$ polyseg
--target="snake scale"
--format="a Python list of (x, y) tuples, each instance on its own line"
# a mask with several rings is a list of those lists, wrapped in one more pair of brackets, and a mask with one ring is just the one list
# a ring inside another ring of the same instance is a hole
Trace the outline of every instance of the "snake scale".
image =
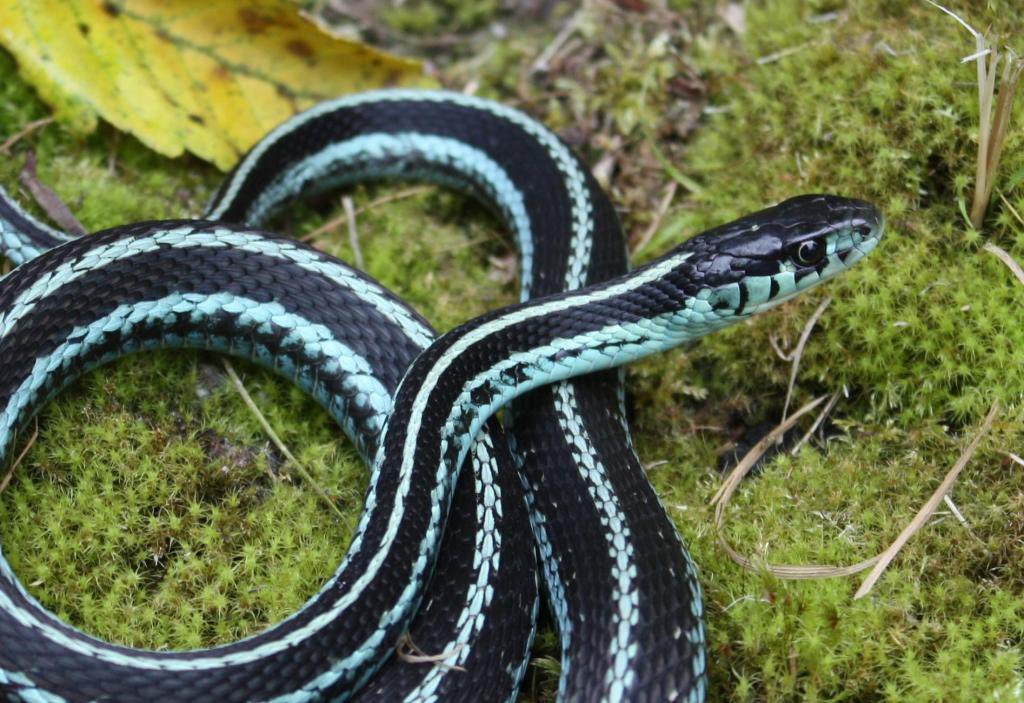
[[(882, 217), (871, 204), (835, 196), (801, 196), (702, 234), (628, 275), (625, 244), (613, 207), (580, 160), (553, 133), (521, 113), (495, 103), (445, 92), (387, 90), (325, 102), (285, 122), (252, 149), (223, 183), (202, 220), (130, 224), (75, 240), (34, 220), (4, 194), (0, 199), (0, 246), (18, 267), (0, 281), (0, 456), (7, 457), (13, 435), (54, 395), (89, 369), (136, 351), (172, 347), (209, 349), (250, 359), (298, 383), (335, 418), (372, 467), (364, 512), (347, 555), (329, 582), (293, 616), (253, 637), (211, 649), (186, 652), (141, 652), (97, 640), (62, 623), (27, 595), (0, 554), (0, 693), (25, 701), (158, 700), (514, 700), (528, 660), (537, 609), (537, 559), (564, 653), (559, 697), (566, 700), (704, 700), (707, 668), (701, 595), (696, 572), (636, 458), (626, 426), (619, 366), (747, 318), (845, 270), (875, 247), (883, 231)], [(254, 228), (299, 195), (377, 179), (427, 179), (466, 190), (496, 210), (516, 237), (522, 263), (522, 303), (472, 320), (437, 339), (425, 320), (368, 276), (306, 246)], [(441, 654), (442, 666), (413, 664), (389, 655), (406, 632), (421, 650)], [(507, 406), (505, 430), (492, 416)]]

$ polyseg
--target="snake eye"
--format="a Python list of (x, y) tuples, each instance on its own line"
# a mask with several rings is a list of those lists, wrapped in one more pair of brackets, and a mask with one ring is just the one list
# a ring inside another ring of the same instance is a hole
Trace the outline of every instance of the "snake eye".
[(811, 266), (816, 264), (822, 260), (825, 256), (827, 251), (827, 245), (822, 239), (811, 239), (802, 242), (797, 246), (793, 255), (798, 264), (805, 266)]

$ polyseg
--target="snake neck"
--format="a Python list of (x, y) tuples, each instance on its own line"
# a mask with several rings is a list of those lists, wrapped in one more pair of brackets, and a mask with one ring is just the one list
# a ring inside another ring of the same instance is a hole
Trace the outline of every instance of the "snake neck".
[(586, 374), (607, 370), (671, 348), (731, 323), (737, 317), (713, 306), (703, 295), (675, 278), (691, 254), (680, 251), (629, 275), (579, 291), (522, 304), (482, 317), (445, 335), (418, 358), (399, 388), (376, 461), (402, 477), (417, 473), (456, 476), (473, 439), (486, 421), (503, 406), (537, 387)]

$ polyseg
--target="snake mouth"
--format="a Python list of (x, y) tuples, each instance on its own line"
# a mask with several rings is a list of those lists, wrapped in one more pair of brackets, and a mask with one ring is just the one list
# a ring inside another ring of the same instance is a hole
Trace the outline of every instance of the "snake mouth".
[(883, 213), (877, 208), (869, 203), (858, 200), (859, 204), (855, 213), (851, 218), (848, 226), (851, 236), (851, 240), (845, 250), (838, 253), (846, 267), (851, 266), (876, 248), (880, 242), (885, 230), (885, 218)]

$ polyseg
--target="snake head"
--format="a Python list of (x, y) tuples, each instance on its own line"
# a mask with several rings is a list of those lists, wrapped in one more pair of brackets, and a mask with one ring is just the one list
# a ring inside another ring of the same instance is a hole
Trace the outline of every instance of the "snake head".
[(865, 201), (830, 195), (803, 195), (788, 200), (697, 236), (680, 246), (676, 253), (689, 254), (679, 273), (690, 294), (706, 301), (725, 324), (772, 307), (846, 270), (876, 247), (883, 233), (884, 219), (879, 210)]

